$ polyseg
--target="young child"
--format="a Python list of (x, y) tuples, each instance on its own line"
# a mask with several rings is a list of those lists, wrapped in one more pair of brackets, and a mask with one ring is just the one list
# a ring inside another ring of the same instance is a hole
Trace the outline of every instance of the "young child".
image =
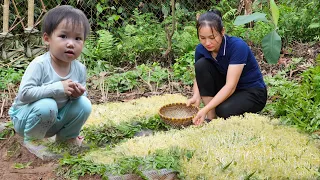
[(89, 23), (87, 18), (83, 12), (70, 6), (59, 6), (48, 11), (43, 20), (42, 30), (44, 42), (48, 45), (49, 51), (42, 55), (35, 58), (28, 66), (22, 78), (18, 93), (12, 106), (9, 110), (9, 114), (13, 122), (15, 131), (20, 135), (24, 137), (24, 145), (30, 150), (34, 145), (35, 140), (37, 140), (56, 135), (56, 141), (65, 142), (69, 144), (81, 146), (82, 138), (79, 138), (80, 130), (91, 113), (91, 103), (86, 96), (86, 67), (76, 59), (80, 56), (86, 38), (89, 32)]

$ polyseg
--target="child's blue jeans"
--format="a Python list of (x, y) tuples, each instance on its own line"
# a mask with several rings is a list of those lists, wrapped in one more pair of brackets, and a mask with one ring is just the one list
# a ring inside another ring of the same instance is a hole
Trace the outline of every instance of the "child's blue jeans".
[(51, 137), (55, 135), (57, 140), (62, 141), (69, 139), (74, 138), (78, 136), (82, 127), (89, 116), (91, 112), (91, 103), (89, 99), (84, 96), (80, 96), (79, 98), (70, 100), (65, 106), (59, 109), (58, 108), (55, 100), (51, 98), (47, 98), (41, 99), (32, 103), (16, 108), (11, 107), (9, 110), (9, 114), (13, 122), (15, 131), (20, 135), (24, 137), (24, 141), (34, 140), (38, 139), (42, 139), (46, 137)]

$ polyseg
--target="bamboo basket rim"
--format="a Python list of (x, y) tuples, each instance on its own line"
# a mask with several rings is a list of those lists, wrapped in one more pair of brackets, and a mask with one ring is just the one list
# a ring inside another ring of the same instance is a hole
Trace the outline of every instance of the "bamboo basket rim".
[[(160, 108), (158, 114), (159, 112), (160, 117), (165, 123), (175, 127), (188, 126), (192, 124), (192, 120), (195, 116), (196, 114), (199, 110), (199, 108), (193, 105), (187, 106), (186, 107), (186, 103), (172, 103), (164, 105)], [(185, 111), (189, 111), (190, 110), (192, 115), (191, 115), (184, 117), (178, 118), (180, 117), (169, 117), (162, 112), (166, 110), (166, 108), (174, 107), (176, 106), (178, 111), (179, 111), (178, 107), (181, 109), (179, 110), (185, 109)]]

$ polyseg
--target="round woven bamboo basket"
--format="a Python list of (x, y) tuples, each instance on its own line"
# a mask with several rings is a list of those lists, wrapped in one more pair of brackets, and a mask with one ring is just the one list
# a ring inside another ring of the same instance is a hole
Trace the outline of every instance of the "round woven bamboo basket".
[(186, 103), (172, 103), (163, 106), (159, 109), (159, 113), (160, 117), (165, 123), (174, 127), (186, 127), (192, 124), (192, 120), (196, 114), (199, 110), (199, 108), (194, 106), (186, 106)]

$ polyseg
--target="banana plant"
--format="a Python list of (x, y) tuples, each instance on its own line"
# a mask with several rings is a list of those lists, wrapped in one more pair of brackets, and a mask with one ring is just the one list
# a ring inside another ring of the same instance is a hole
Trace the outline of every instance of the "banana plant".
[(264, 55), (266, 59), (269, 64), (276, 64), (278, 61), (280, 56), (280, 52), (282, 44), (281, 37), (277, 34), (278, 27), (279, 13), (279, 9), (274, 0), (270, 0), (270, 9), (272, 17), (271, 21), (270, 21), (266, 18), (266, 14), (258, 12), (256, 12), (250, 15), (245, 15), (237, 16), (234, 22), (234, 25), (242, 25), (248, 23), (252, 21), (260, 21), (272, 23), (274, 27), (273, 31), (272, 31), (263, 38), (262, 43), (262, 48)]

